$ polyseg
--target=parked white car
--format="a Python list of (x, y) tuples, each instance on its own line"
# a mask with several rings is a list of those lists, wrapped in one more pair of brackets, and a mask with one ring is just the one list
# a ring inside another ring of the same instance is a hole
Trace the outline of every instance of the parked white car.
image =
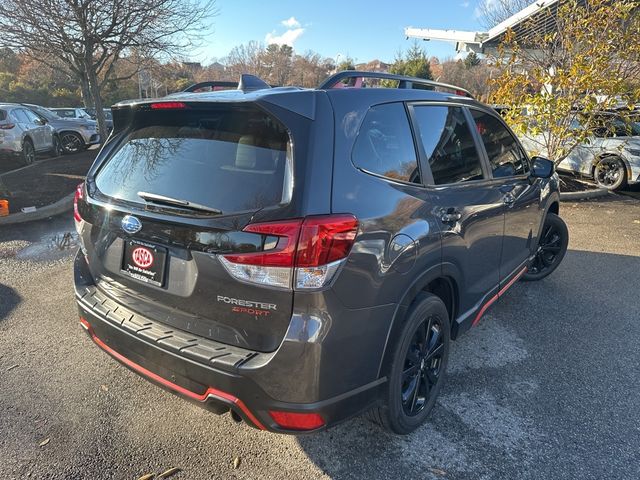
[[(595, 128), (588, 141), (574, 148), (569, 154), (556, 168), (560, 171), (566, 171), (582, 175), (593, 179), (599, 186), (612, 190), (616, 190), (628, 184), (640, 183), (640, 123), (630, 122), (615, 114), (603, 114), (598, 120), (599, 127)], [(542, 138), (542, 136), (530, 138), (522, 137), (522, 142), (529, 153), (547, 156)], [(574, 128), (584, 128), (576, 119)]]
[(12, 104), (0, 104), (0, 156), (18, 156), (26, 166), (36, 160), (36, 153), (49, 152), (53, 157), (62, 154), (61, 144), (57, 131), (44, 119), (35, 114), (31, 110), (20, 105)]

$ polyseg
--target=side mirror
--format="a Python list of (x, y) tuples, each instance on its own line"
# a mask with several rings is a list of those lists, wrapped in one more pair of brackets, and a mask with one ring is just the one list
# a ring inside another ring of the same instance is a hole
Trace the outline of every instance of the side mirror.
[(43, 118), (38, 118), (34, 120), (34, 124), (42, 126), (46, 124), (48, 122)]
[(531, 158), (532, 162), (530, 177), (535, 178), (549, 178), (553, 175), (555, 170), (553, 162), (546, 158), (538, 156)]

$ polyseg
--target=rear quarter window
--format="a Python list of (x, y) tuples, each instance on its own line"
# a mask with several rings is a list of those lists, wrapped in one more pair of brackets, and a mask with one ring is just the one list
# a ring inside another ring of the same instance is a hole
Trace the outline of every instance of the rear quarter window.
[(220, 210), (225, 214), (258, 209), (287, 203), (291, 195), (291, 142), (287, 129), (274, 117), (254, 107), (235, 107), (223, 106), (202, 110), (176, 110), (141, 112), (135, 117), (133, 125), (96, 175), (96, 187), (104, 194), (122, 201), (145, 204), (138, 192), (145, 192), (193, 202)]
[(405, 108), (402, 103), (392, 103), (372, 107), (368, 112), (363, 121), (353, 148), (352, 161), (356, 167), (366, 172), (405, 182), (420, 184), (421, 180), (413, 138)]

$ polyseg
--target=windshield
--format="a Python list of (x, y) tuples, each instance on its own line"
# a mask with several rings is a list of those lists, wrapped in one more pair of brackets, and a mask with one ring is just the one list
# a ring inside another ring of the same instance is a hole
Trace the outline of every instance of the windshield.
[(139, 193), (144, 192), (198, 204), (228, 213), (255, 210), (288, 202), (290, 197), (291, 160), (288, 133), (280, 122), (258, 109), (249, 107), (218, 107), (202, 111), (152, 111), (138, 113), (133, 128), (119, 144), (96, 176), (96, 186), (104, 194), (117, 199), (138, 204), (145, 204)]
[[(604, 138), (634, 136), (640, 136), (640, 127), (639, 123), (621, 116), (612, 114), (608, 115), (601, 115), (593, 117), (591, 125), (591, 129), (595, 137)], [(585, 118), (574, 118), (571, 123), (571, 128), (586, 128), (589, 119)]]

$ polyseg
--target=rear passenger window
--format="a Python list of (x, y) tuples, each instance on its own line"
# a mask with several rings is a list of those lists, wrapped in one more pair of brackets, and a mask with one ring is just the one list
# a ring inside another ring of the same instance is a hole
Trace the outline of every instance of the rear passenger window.
[(354, 147), (352, 155), (352, 160), (355, 166), (367, 172), (394, 179), (417, 184), (421, 183), (416, 154), (411, 131), (403, 103), (393, 103), (372, 107), (368, 112), (360, 128)]
[(476, 124), (476, 127), (482, 138), (492, 170), (493, 177), (498, 178), (526, 174), (529, 170), (527, 158), (517, 141), (500, 120), (492, 115), (471, 108), (471, 112)]
[(458, 107), (436, 106), (416, 106), (414, 110), (417, 123), (419, 128), (421, 141), (436, 185), (450, 184), (482, 179), (483, 175), (480, 158), (474, 142), (473, 136), (462, 109)]
[(38, 116), (29, 110), (24, 110), (25, 115), (26, 115), (29, 122), (30, 123), (35, 123), (39, 118)]
[(13, 117), (20, 123), (29, 123), (28, 117), (24, 111), (25, 110), (19, 109), (14, 109), (12, 112)]

